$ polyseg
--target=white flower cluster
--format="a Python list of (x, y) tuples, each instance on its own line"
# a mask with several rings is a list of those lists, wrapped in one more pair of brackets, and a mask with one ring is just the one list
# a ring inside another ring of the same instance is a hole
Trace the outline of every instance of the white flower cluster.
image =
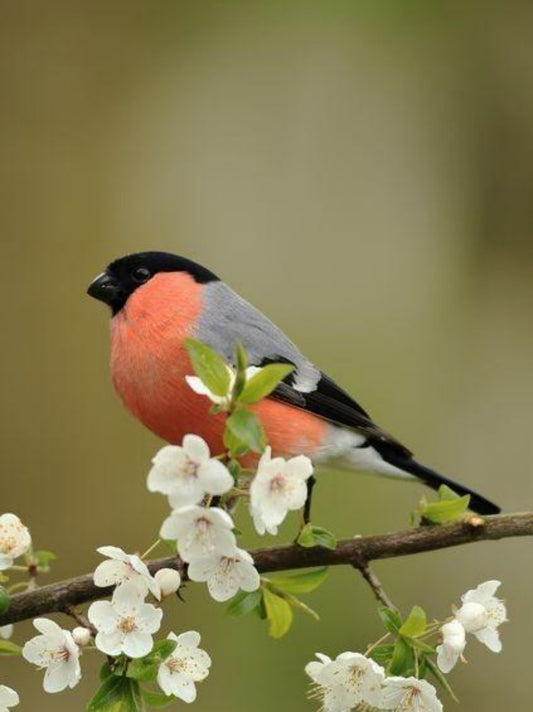
[[(177, 591), (181, 583), (180, 573), (173, 569), (161, 569), (152, 576), (146, 565), (138, 555), (126, 553), (118, 547), (106, 546), (97, 550), (109, 559), (101, 563), (94, 572), (94, 582), (101, 587), (115, 586), (111, 601), (96, 601), (89, 607), (88, 616), (96, 631), (95, 646), (107, 655), (116, 656), (122, 653), (133, 659), (141, 658), (150, 653), (154, 645), (153, 635), (160, 629), (163, 611), (155, 605), (144, 601), (150, 592), (157, 602)], [(190, 703), (196, 698), (195, 683), (207, 678), (211, 661), (207, 653), (199, 648), (200, 635), (193, 630), (178, 636), (171, 632), (167, 637), (177, 643), (175, 650), (162, 662), (158, 670), (157, 680), (164, 693), (178, 697)]]
[(494, 596), (500, 584), (498, 580), (489, 580), (466, 592), (462, 597), (462, 606), (454, 611), (454, 618), (442, 626), (441, 631), (443, 643), (437, 647), (437, 662), (440, 669), (445, 673), (449, 672), (463, 655), (466, 644), (466, 633), (471, 633), (493, 652), (498, 653), (502, 648), (498, 629), (501, 624), (507, 620), (505, 603)]
[[(150, 592), (157, 602), (177, 591), (181, 582), (179, 573), (172, 569), (160, 569), (153, 577), (141, 558), (135, 554), (127, 554), (119, 547), (107, 546), (97, 550), (109, 559), (98, 565), (93, 576), (96, 585), (102, 587), (115, 586), (111, 600), (96, 601), (89, 607), (88, 618), (95, 631), (95, 647), (107, 655), (117, 656), (123, 653), (132, 659), (145, 657), (154, 648), (153, 635), (160, 629), (163, 612), (159, 607), (144, 600)], [(33, 622), (40, 634), (27, 642), (22, 652), (25, 659), (45, 670), (44, 690), (51, 693), (74, 687), (82, 679), (79, 659), (82, 648), (90, 643), (93, 631), (81, 626), (72, 631), (64, 630), (51, 620), (39, 618)], [(211, 661), (206, 652), (198, 648), (200, 637), (198, 633), (191, 631), (178, 636), (171, 633), (168, 637), (177, 642), (176, 649), (162, 662), (158, 671), (158, 681), (165, 694), (174, 695), (189, 702), (196, 698), (195, 683), (207, 677)]]
[(176, 540), (179, 555), (188, 565), (188, 576), (192, 581), (206, 582), (211, 596), (218, 601), (226, 601), (235, 595), (239, 589), (253, 591), (260, 587), (260, 578), (249, 553), (237, 547), (233, 521), (230, 515), (220, 507), (208, 507), (200, 505), (206, 496), (219, 496), (230, 491), (234, 485), (233, 477), (223, 463), (210, 455), (209, 447), (203, 439), (195, 435), (186, 435), (181, 446), (166, 446), (156, 454), (148, 478), (148, 490), (165, 493), (173, 510), (161, 527), (160, 536), (165, 539)]
[(31, 537), (28, 528), (24, 526), (18, 516), (11, 513), (6, 513), (0, 516), (0, 571), (5, 570), (13, 566), (14, 560), (28, 552), (31, 547)]
[[(441, 712), (443, 708), (432, 685), (425, 680), (414, 677), (386, 676), (385, 670), (370, 658), (359, 653), (343, 652), (334, 660), (321, 653), (317, 654), (318, 661), (311, 662), (304, 668), (314, 684), (313, 696), (321, 699), (323, 712), (347, 712), (353, 708), (367, 706), (375, 709), (402, 712)], [(501, 582), (492, 580), (483, 583), (463, 595), (461, 608), (455, 610), (454, 618), (441, 627), (443, 643), (437, 647), (437, 662), (440, 669), (446, 673), (452, 669), (465, 648), (467, 632), (473, 634), (491, 650), (498, 653), (502, 648), (497, 629), (506, 619), (505, 604), (494, 595)]]
[(323, 712), (347, 712), (355, 707), (366, 705), (373, 708), (383, 710), (400, 710), (404, 712), (442, 712), (442, 703), (438, 700), (434, 686), (426, 681), (415, 677), (402, 677), (394, 676), (386, 677), (384, 669), (373, 660), (359, 653), (343, 652), (334, 660), (323, 654), (317, 654), (318, 661), (310, 662), (304, 669), (315, 685), (313, 695), (321, 699)]

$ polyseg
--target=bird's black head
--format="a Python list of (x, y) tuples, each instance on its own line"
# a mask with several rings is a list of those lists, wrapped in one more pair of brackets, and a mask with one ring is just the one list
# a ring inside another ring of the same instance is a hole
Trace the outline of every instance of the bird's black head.
[(189, 274), (199, 283), (207, 283), (218, 279), (212, 272), (191, 260), (165, 252), (142, 252), (125, 256), (114, 261), (109, 265), (104, 273), (100, 275), (88, 286), (87, 294), (109, 305), (114, 315), (121, 310), (129, 297), (133, 292), (147, 282), (155, 275), (162, 272), (185, 272)]

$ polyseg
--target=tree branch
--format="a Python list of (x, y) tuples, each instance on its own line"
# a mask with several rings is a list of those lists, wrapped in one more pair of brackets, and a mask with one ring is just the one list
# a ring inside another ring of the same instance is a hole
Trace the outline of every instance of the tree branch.
[[(385, 559), (441, 549), (479, 541), (495, 540), (512, 537), (533, 535), (533, 512), (492, 516), (484, 518), (473, 515), (459, 522), (438, 526), (429, 526), (392, 533), (360, 537), (340, 541), (335, 551), (319, 547), (307, 548), (295, 545), (251, 551), (258, 571), (262, 573), (311, 567), (339, 565), (350, 565), (362, 570), (372, 560)], [(0, 626), (56, 612), (72, 613), (72, 607), (112, 594), (112, 588), (99, 588), (94, 585), (91, 573), (13, 596), (9, 609), (0, 616)], [(152, 573), (164, 567), (177, 568), (186, 579), (186, 566), (175, 556), (149, 562), (149, 568)]]

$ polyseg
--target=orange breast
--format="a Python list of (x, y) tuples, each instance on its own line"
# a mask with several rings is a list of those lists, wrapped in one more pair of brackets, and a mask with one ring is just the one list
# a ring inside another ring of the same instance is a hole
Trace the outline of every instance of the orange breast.
[[(183, 343), (185, 338), (195, 336), (195, 324), (202, 310), (202, 286), (186, 273), (160, 273), (133, 293), (122, 310), (113, 318), (111, 328), (112, 351), (111, 356), (112, 376), (115, 388), (128, 410), (152, 431), (167, 442), (179, 444), (187, 433), (196, 433), (208, 442), (212, 453), (219, 453), (223, 451), (222, 436), (225, 419), (225, 414), (209, 415), (210, 399), (193, 392), (185, 381), (185, 376), (194, 374)], [(327, 424), (315, 416), (275, 401), (267, 399), (254, 408), (262, 422), (275, 454), (313, 454), (326, 438)]]

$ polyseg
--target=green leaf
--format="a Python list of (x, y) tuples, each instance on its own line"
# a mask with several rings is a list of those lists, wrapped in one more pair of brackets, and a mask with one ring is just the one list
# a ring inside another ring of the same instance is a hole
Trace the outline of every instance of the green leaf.
[(426, 664), (432, 674), (440, 684), (452, 698), (455, 702), (459, 702), (459, 701), (445, 676), (438, 667), (434, 661), (429, 658), (425, 658)]
[(9, 609), (11, 602), (11, 598), (7, 590), (2, 586), (0, 586), (0, 614), (5, 613)]
[(244, 373), (248, 365), (248, 356), (245, 348), (242, 343), (238, 341), (235, 348), (235, 356), (236, 368), (238, 373)]
[(154, 662), (159, 664), (168, 658), (173, 653), (177, 646), (177, 641), (167, 638), (155, 642), (152, 651), (142, 659), (150, 663)]
[(316, 589), (322, 584), (326, 577), (328, 572), (328, 567), (323, 567), (301, 573), (282, 575), (272, 575), (267, 578), (273, 586), (283, 591), (294, 594), (310, 593)]
[(134, 680), (129, 680), (130, 684), (126, 687), (124, 697), (124, 712), (144, 712), (145, 707), (140, 687), (138, 682)]
[(242, 591), (235, 596), (227, 607), (227, 612), (230, 616), (237, 617), (245, 615), (255, 609), (262, 603), (263, 593), (260, 589), (249, 593)]
[(437, 502), (423, 503), (420, 509), (422, 518), (434, 524), (440, 524), (453, 521), (462, 517), (468, 508), (470, 500), (470, 495), (463, 495), (465, 496), (453, 499), (442, 499)]
[(22, 651), (21, 647), (12, 641), (0, 639), (0, 656), (11, 656), (20, 655)]
[(396, 634), (398, 633), (402, 625), (402, 621), (400, 615), (396, 610), (383, 605), (378, 607), (378, 613), (387, 631)]
[(383, 644), (376, 647), (370, 651), (369, 656), (379, 664), (385, 667), (387, 667), (390, 662), (391, 661), (395, 646), (394, 644)]
[(141, 689), (141, 694), (144, 701), (148, 706), (150, 708), (161, 708), (166, 706), (177, 700), (174, 696), (168, 696), (162, 693), (148, 690), (144, 689)]
[(237, 482), (242, 472), (242, 468), (239, 462), (234, 459), (232, 459), (228, 462), (227, 467), (233, 477), (235, 482)]
[(230, 384), (230, 372), (223, 358), (215, 351), (201, 342), (195, 339), (187, 338), (184, 343), (196, 374), (213, 394), (220, 396), (227, 396)]
[(297, 543), (301, 546), (308, 548), (316, 546), (320, 546), (324, 548), (335, 549), (337, 545), (337, 539), (333, 533), (324, 528), (307, 523), (302, 529), (297, 539)]
[(144, 657), (132, 660), (128, 665), (127, 676), (132, 679), (144, 681), (151, 681), (156, 679), (158, 669), (161, 663), (168, 658), (177, 646), (177, 642), (169, 639), (163, 639), (155, 643), (151, 652)]
[(265, 588), (263, 590), (263, 599), (265, 606), (267, 618), (269, 622), (269, 634), (275, 638), (279, 638), (287, 633), (291, 626), (293, 618), (293, 612), (288, 602), (284, 599)]
[(259, 605), (252, 611), (262, 620), (266, 620), (267, 618), (267, 613), (265, 604), (264, 599), (262, 595)]
[(398, 638), (394, 646), (394, 650), (388, 671), (390, 675), (404, 675), (410, 671), (413, 667), (414, 661), (413, 651), (409, 644), (402, 638)]
[(423, 653), (426, 654), (433, 655), (437, 653), (434, 647), (430, 645), (419, 639), (412, 639), (412, 645)]
[(100, 680), (103, 681), (105, 680), (114, 674), (110, 664), (111, 663), (107, 662), (102, 665), (100, 669), (99, 676)]
[(263, 452), (266, 445), (266, 437), (262, 426), (257, 416), (253, 413), (245, 409), (239, 408), (228, 417), (224, 434), (224, 446), (233, 454), (241, 454), (249, 450), (259, 453)]
[(56, 560), (57, 556), (53, 552), (44, 550), (38, 550), (40, 551), (35, 551), (33, 555), (35, 560), (36, 564), (41, 571), (46, 572), (50, 571), (50, 563)]
[(440, 501), (452, 500), (456, 500), (461, 499), (461, 496), (452, 489), (443, 483), (438, 490), (438, 496)]
[(97, 692), (88, 704), (86, 708), (87, 712), (144, 712), (145, 708), (138, 682), (126, 677), (118, 677), (113, 675), (105, 680)]
[(239, 397), (239, 402), (248, 405), (255, 404), (270, 394), (279, 384), (288, 375), (294, 370), (294, 366), (289, 364), (269, 364), (264, 367), (247, 381), (242, 392)]
[(128, 678), (145, 682), (153, 681), (156, 679), (159, 666), (158, 664), (151, 662), (145, 662), (139, 659), (134, 659), (129, 663), (127, 674)]
[(420, 607), (415, 605), (412, 609), (409, 615), (399, 630), (400, 635), (410, 638), (414, 638), (423, 634), (426, 628), (427, 622), (426, 612)]
[(102, 710), (111, 710), (113, 706), (120, 702), (123, 696), (125, 685), (129, 683), (128, 678), (112, 676), (106, 679), (93, 697), (88, 703), (86, 708), (87, 712), (96, 712)]
[(235, 383), (234, 382), (232, 397), (234, 401), (238, 400), (246, 384), (246, 369), (248, 365), (248, 356), (244, 347), (241, 342), (237, 342), (235, 350), (236, 376)]

